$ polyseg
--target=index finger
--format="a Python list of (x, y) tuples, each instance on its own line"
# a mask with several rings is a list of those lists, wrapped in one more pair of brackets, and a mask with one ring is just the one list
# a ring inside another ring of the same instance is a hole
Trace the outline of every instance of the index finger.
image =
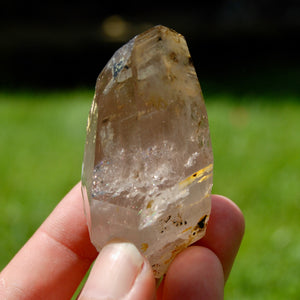
[(93, 245), (91, 244), (85, 218), (83, 211), (83, 203), (80, 190), (80, 183), (78, 183), (64, 198), (35, 233), (0, 274), (0, 298), (17, 299), (70, 299), (87, 271), (90, 265), (97, 256), (97, 252)]
[(212, 206), (211, 213), (207, 228), (206, 235), (195, 244), (201, 246), (208, 248), (214, 252), (222, 263), (225, 281), (228, 277), (235, 258), (238, 251), (244, 234), (245, 226), (245, 222), (243, 214), (237, 205), (229, 199), (223, 196), (217, 195), (212, 195)]

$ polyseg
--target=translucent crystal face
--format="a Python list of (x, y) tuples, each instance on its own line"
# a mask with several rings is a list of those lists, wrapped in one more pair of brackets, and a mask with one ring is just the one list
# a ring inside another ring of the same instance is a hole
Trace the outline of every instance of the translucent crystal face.
[(189, 51), (183, 36), (163, 26), (156, 26), (134, 38), (116, 52), (100, 74), (97, 80), (95, 95), (89, 115), (82, 176), (82, 189), (91, 240), (99, 251), (111, 239), (120, 239), (132, 241), (151, 262), (156, 278), (162, 276), (175, 255), (192, 243), (204, 236), (210, 212), (210, 196), (212, 185), (213, 160), (206, 109), (195, 70), (191, 62)]

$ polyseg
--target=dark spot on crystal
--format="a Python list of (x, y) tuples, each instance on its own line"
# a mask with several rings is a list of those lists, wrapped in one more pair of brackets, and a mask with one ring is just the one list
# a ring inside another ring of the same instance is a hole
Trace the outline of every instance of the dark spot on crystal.
[(198, 221), (197, 225), (193, 228), (193, 233), (191, 234), (196, 235), (198, 232), (202, 231), (205, 227), (205, 220), (206, 220), (208, 216), (206, 215), (204, 216)]
[(122, 61), (119, 62), (114, 64), (113, 67), (113, 77), (116, 78), (119, 73), (122, 69), (124, 65), (123, 66), (124, 62)]
[(193, 62), (191, 56), (189, 56), (188, 59), (188, 64), (192, 66), (193, 66)]
[(147, 205), (147, 209), (150, 209), (151, 208), (154, 201), (155, 200), (150, 200)]
[(157, 40), (160, 41), (162, 40), (161, 36), (159, 36)]
[(171, 218), (171, 215), (169, 215), (165, 221), (166, 224)]
[(200, 220), (197, 225), (200, 229), (203, 229), (205, 225), (205, 221), (207, 217), (207, 215), (206, 215), (201, 219)]
[(107, 123), (109, 121), (109, 117), (105, 117), (102, 121), (103, 124)]
[(195, 173), (191, 176), (196, 177), (197, 175), (197, 173)]
[(171, 52), (169, 56), (171, 60), (175, 61), (173, 62), (178, 62), (177, 56), (175, 52)]
[(129, 69), (129, 67), (130, 66), (126, 65), (125, 64), (124, 69)]
[(187, 221), (184, 221), (185, 226), (187, 223)]

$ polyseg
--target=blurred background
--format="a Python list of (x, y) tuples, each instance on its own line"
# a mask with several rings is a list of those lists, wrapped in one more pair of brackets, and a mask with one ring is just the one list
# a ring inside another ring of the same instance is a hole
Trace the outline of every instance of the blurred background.
[(0, 3), (0, 205), (1, 209), (0, 228), (0, 268), (2, 269), (32, 234), (64, 195), (80, 178), (82, 157), (84, 149), (86, 120), (93, 96), (96, 78), (114, 52), (135, 35), (157, 24), (165, 25), (184, 35), (187, 41), (206, 101), (215, 160), (213, 192), (226, 195), (239, 205), (246, 217), (246, 231), (244, 240), (225, 291), (225, 299), (299, 299), (300, 241), (299, 237), (300, 201), (299, 185), (300, 179), (300, 121), (300, 60), (299, 56), (300, 4), (299, 0), (273, 1), (268, 0), (254, 1), (246, 0), (198, 1), (196, 5), (191, 3), (133, 2), (107, 3), (86, 1), (77, 3), (53, 1), (49, 2), (33, 1), (22, 2), (13, 0)]
[(298, 50), (296, 43), (299, 36), (299, 0), (277, 1), (280, 5), (268, 0), (259, 1), (241, 0), (198, 1), (195, 5), (169, 3), (154, 1), (146, 5), (128, 1), (121, 2), (116, 5), (100, 2), (45, 2), (35, 1), (23, 2), (14, 0), (2, 2), (0, 12), (1, 37), (0, 46), (0, 82), (3, 87), (30, 87), (47, 88), (87, 86), (91, 87), (97, 75), (115, 50), (135, 35), (157, 24), (168, 26), (183, 34), (187, 40), (193, 57), (196, 56), (195, 63), (199, 76), (220, 77), (228, 77), (229, 73), (238, 73), (238, 77), (246, 72), (257, 72), (258, 67), (274, 68), (299, 64)]

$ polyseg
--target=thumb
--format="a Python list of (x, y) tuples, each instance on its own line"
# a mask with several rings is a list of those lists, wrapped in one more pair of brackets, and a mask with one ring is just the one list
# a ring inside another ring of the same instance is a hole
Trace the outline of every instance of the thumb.
[(148, 261), (144, 258), (133, 244), (125, 242), (115, 242), (107, 245), (102, 249), (95, 262), (85, 285), (78, 299), (81, 300), (116, 300), (120, 299), (125, 300), (139, 300), (137, 299), (151, 300), (155, 299), (155, 281), (152, 270)]

